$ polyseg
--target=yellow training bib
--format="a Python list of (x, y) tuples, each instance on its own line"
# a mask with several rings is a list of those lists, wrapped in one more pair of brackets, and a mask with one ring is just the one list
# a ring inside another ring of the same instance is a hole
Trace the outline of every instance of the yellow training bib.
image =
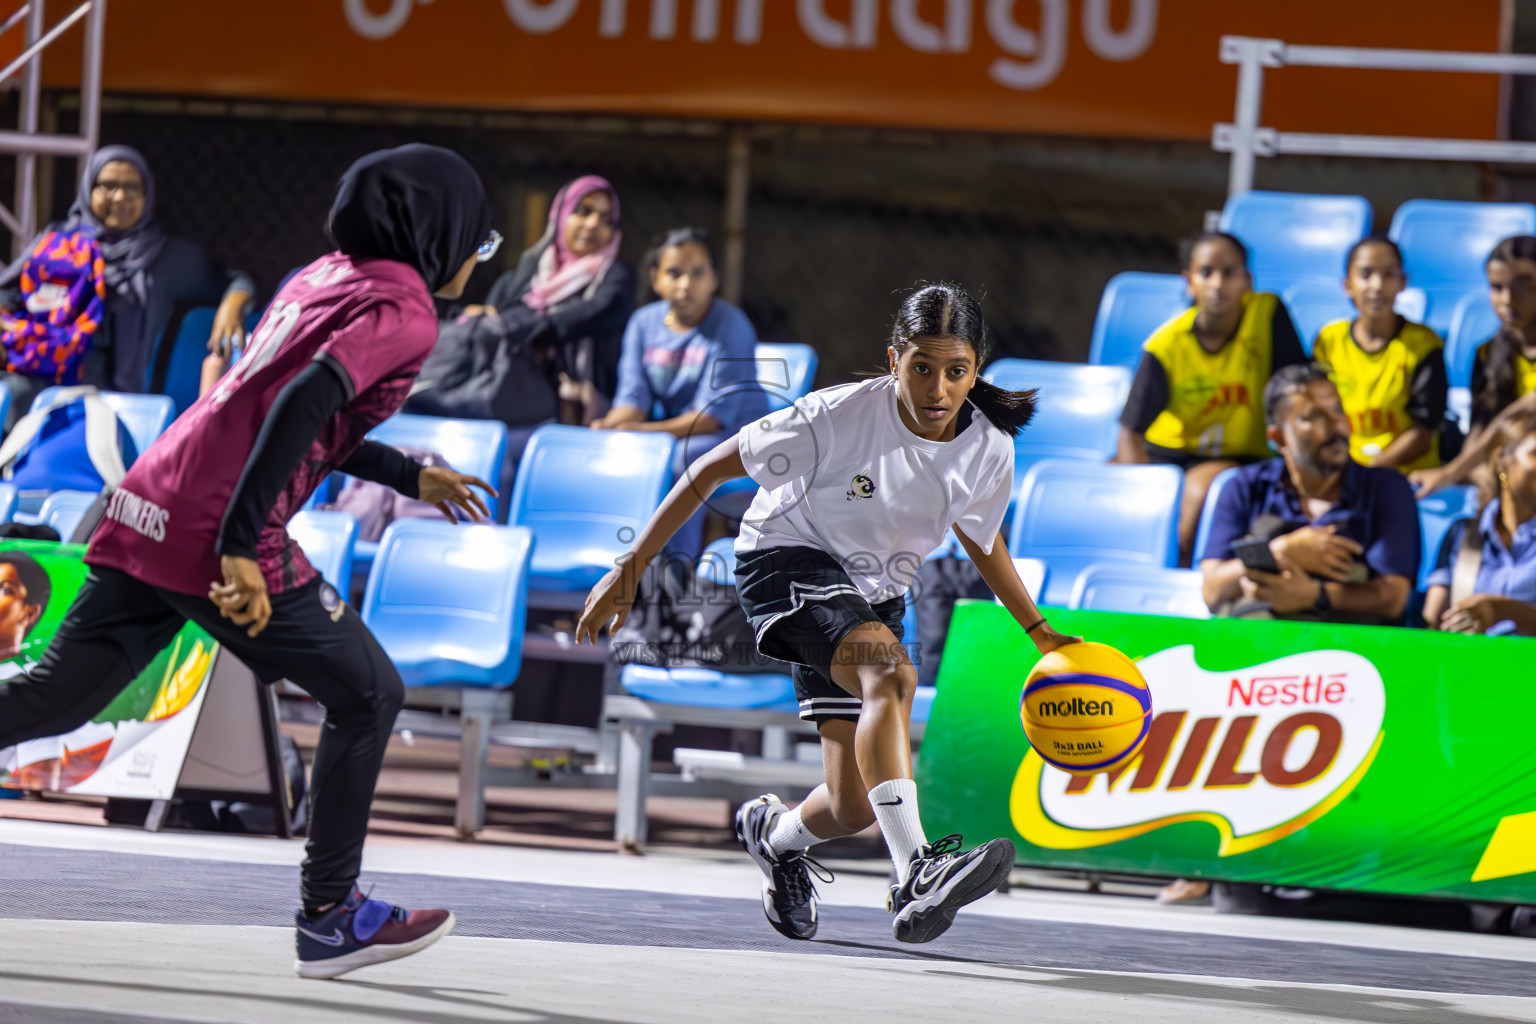
[[(1529, 360), (1517, 350), (1514, 354), (1514, 362), (1516, 397), (1522, 397), (1536, 389), (1536, 363)], [(1487, 374), (1487, 361), (1492, 341), (1485, 343), (1479, 347), (1476, 357), (1477, 362), (1482, 365), (1484, 374)]]
[[(1406, 321), (1398, 334), (1377, 353), (1366, 353), (1351, 337), (1352, 320), (1331, 322), (1320, 331), (1314, 346), (1313, 359), (1328, 366), (1351, 424), (1350, 455), (1364, 465), (1415, 424), (1408, 414), (1413, 377), (1424, 359), (1444, 346), (1438, 335), (1426, 326)], [(1428, 451), (1416, 460), (1397, 468), (1404, 472), (1440, 466), (1437, 432)]]
[(1192, 308), (1157, 330), (1144, 345), (1145, 351), (1157, 358), (1166, 373), (1169, 389), (1169, 403), (1144, 434), (1148, 444), (1213, 457), (1233, 456), (1264, 457), (1269, 455), (1261, 398), (1272, 367), (1272, 326), (1279, 298), (1270, 293), (1249, 293), (1243, 298), (1244, 310), (1236, 335), (1215, 354), (1205, 351), (1192, 330), (1198, 309)]

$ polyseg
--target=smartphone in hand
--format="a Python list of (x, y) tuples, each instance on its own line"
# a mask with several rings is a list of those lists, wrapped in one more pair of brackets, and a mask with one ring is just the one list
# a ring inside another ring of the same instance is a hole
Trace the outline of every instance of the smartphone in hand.
[(1233, 552), (1246, 568), (1278, 575), (1282, 571), (1275, 560), (1269, 545), (1269, 539), (1257, 536), (1248, 536), (1235, 541), (1232, 546)]

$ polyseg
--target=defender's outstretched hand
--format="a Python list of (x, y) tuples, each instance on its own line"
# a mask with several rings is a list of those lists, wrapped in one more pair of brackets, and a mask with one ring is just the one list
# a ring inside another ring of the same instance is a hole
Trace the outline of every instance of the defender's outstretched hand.
[(418, 481), (419, 499), (437, 506), (451, 522), (458, 522), (451, 506), (456, 506), (464, 510), (474, 523), (492, 518), (487, 506), (477, 492), (470, 490), (471, 486), (481, 488), (495, 498), (498, 492), (487, 483), (476, 477), (460, 473), (445, 467), (429, 466), (422, 469)]

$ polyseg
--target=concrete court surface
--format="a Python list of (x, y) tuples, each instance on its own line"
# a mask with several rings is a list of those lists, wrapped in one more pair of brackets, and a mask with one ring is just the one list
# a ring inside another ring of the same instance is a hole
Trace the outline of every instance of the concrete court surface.
[(303, 981), (291, 975), (292, 931), (300, 844), (252, 837), (181, 835), (25, 821), (0, 821), (0, 1024), (147, 1024), (151, 1022), (720, 1022), (893, 1021), (1164, 1022), (1421, 1022), (1464, 1024), (1536, 1021), (1536, 940), (1357, 924), (1213, 915), (1208, 909), (1158, 907), (1145, 899), (1027, 890), (987, 898), (963, 913), (947, 936), (925, 947), (892, 941), (880, 877), (847, 874), (826, 885), (818, 939), (797, 943), (778, 937), (761, 917), (755, 870), (742, 858), (672, 852), (641, 857), (370, 838), (363, 883), (406, 905), (445, 904), (459, 915), (456, 933), (417, 957), (361, 970), (337, 982)]

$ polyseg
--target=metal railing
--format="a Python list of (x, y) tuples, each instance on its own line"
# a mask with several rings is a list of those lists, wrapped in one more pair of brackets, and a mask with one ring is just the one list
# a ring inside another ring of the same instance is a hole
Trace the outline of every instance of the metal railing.
[[(76, 157), (83, 164), (98, 145), (99, 133), (103, 42), (106, 0), (87, 0), (50, 28), (45, 29), (44, 0), (29, 0), (0, 23), (0, 35), (25, 20), (25, 45), (23, 51), (0, 71), (0, 84), (19, 72), (23, 73), (17, 130), (0, 130), (0, 153), (14, 154), (18, 161), (13, 209), (0, 204), (0, 224), (12, 233), (12, 254), (18, 254), (37, 232), (37, 157), (42, 156)], [(80, 135), (40, 132), (41, 62), (43, 51), (83, 18), (85, 25), (80, 96)]]
[(1225, 36), (1220, 41), (1220, 61), (1239, 66), (1234, 122), (1214, 125), (1212, 149), (1230, 154), (1229, 197), (1252, 189), (1256, 158), (1284, 155), (1309, 155), (1536, 164), (1536, 143), (1503, 141), (1285, 132), (1260, 125), (1264, 69), (1296, 66), (1411, 71), (1431, 71), (1509, 75), (1536, 75), (1536, 55), (1468, 53), (1327, 46), (1293, 45), (1271, 39)]

